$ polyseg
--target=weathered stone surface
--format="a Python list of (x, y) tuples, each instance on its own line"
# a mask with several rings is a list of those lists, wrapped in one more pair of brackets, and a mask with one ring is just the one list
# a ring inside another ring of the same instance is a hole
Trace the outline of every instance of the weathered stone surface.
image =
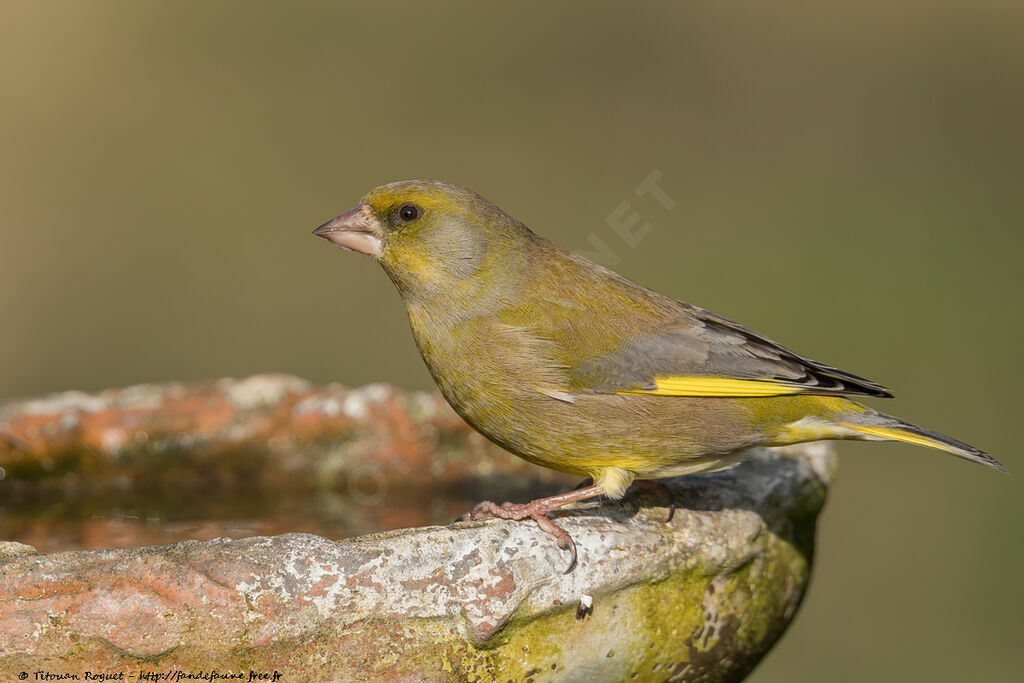
[[(337, 542), (314, 536), (294, 534), (124, 550), (82, 551), (41, 555), (20, 544), (0, 545), (0, 678), (38, 669), (54, 672), (167, 670), (280, 671), (290, 680), (631, 680), (737, 680), (750, 670), (781, 634), (796, 611), (809, 578), (815, 522), (836, 462), (826, 445), (791, 447), (786, 456), (763, 450), (735, 470), (669, 481), (679, 509), (668, 524), (663, 502), (649, 496), (577, 506), (557, 518), (580, 546), (579, 566), (572, 574), (562, 575), (568, 556), (532, 524), (493, 520), (396, 531)], [(15, 438), (35, 439), (19, 428)]]
[(205, 382), (140, 385), (89, 394), (73, 390), (45, 397), (0, 404), (0, 478), (6, 491), (137, 485), (192, 486), (215, 480), (219, 486), (331, 486), (346, 477), (368, 472), (396, 479), (430, 476), (447, 482), (517, 474), (554, 481), (559, 475), (512, 457), (468, 427), (437, 393), (407, 392), (382, 383), (353, 388), (339, 384), (317, 387), (290, 375), (258, 375), (246, 378)]

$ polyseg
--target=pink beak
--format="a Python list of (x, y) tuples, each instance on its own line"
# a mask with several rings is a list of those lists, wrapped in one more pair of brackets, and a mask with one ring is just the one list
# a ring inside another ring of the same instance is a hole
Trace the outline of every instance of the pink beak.
[(378, 222), (370, 216), (368, 208), (362, 204), (324, 223), (314, 230), (312, 234), (324, 238), (343, 249), (377, 257), (381, 256), (383, 252), (383, 241)]

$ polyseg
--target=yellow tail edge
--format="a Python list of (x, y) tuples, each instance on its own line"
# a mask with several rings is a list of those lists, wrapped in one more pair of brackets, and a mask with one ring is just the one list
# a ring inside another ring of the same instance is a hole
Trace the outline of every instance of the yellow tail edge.
[(844, 421), (839, 424), (844, 427), (870, 438), (889, 440), (913, 444), (943, 451), (964, 459), (1006, 472), (1006, 468), (991, 456), (967, 444), (938, 433), (927, 430), (891, 417), (876, 413), (878, 417), (898, 423), (891, 425), (869, 424), (860, 424)]

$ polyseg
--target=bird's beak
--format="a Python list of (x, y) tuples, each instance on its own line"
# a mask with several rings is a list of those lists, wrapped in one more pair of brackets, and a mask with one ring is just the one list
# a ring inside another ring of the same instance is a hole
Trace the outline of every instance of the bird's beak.
[(383, 244), (382, 231), (379, 223), (372, 215), (367, 205), (362, 204), (324, 223), (314, 230), (313, 234), (323, 238), (344, 249), (380, 258), (383, 252)]

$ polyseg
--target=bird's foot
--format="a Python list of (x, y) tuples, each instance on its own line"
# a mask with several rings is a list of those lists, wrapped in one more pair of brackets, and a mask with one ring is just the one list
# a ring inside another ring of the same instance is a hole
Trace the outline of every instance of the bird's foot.
[(570, 551), (570, 563), (564, 573), (569, 573), (575, 568), (577, 561), (577, 551), (576, 546), (570, 534), (551, 520), (547, 515), (549, 508), (543, 505), (535, 505), (538, 501), (524, 504), (504, 503), (500, 506), (491, 501), (484, 501), (479, 503), (469, 512), (464, 514), (459, 520), (464, 521), (475, 520), (488, 516), (517, 521), (529, 518), (533, 519), (541, 529), (554, 537), (559, 548)]
[(529, 518), (534, 520), (541, 529), (554, 537), (559, 548), (570, 551), (570, 562), (564, 573), (568, 574), (576, 568), (578, 555), (576, 546), (570, 534), (551, 520), (547, 515), (553, 510), (569, 503), (600, 495), (604, 492), (599, 487), (591, 485), (584, 488), (579, 488), (569, 492), (534, 500), (528, 503), (520, 504), (508, 502), (499, 505), (491, 501), (483, 501), (461, 516), (458, 521), (477, 520), (488, 516), (517, 521)]
[(646, 489), (652, 493), (666, 500), (669, 511), (665, 523), (670, 522), (673, 518), (676, 507), (673, 494), (669, 488), (664, 482), (656, 480), (638, 480), (635, 482), (638, 487)]

